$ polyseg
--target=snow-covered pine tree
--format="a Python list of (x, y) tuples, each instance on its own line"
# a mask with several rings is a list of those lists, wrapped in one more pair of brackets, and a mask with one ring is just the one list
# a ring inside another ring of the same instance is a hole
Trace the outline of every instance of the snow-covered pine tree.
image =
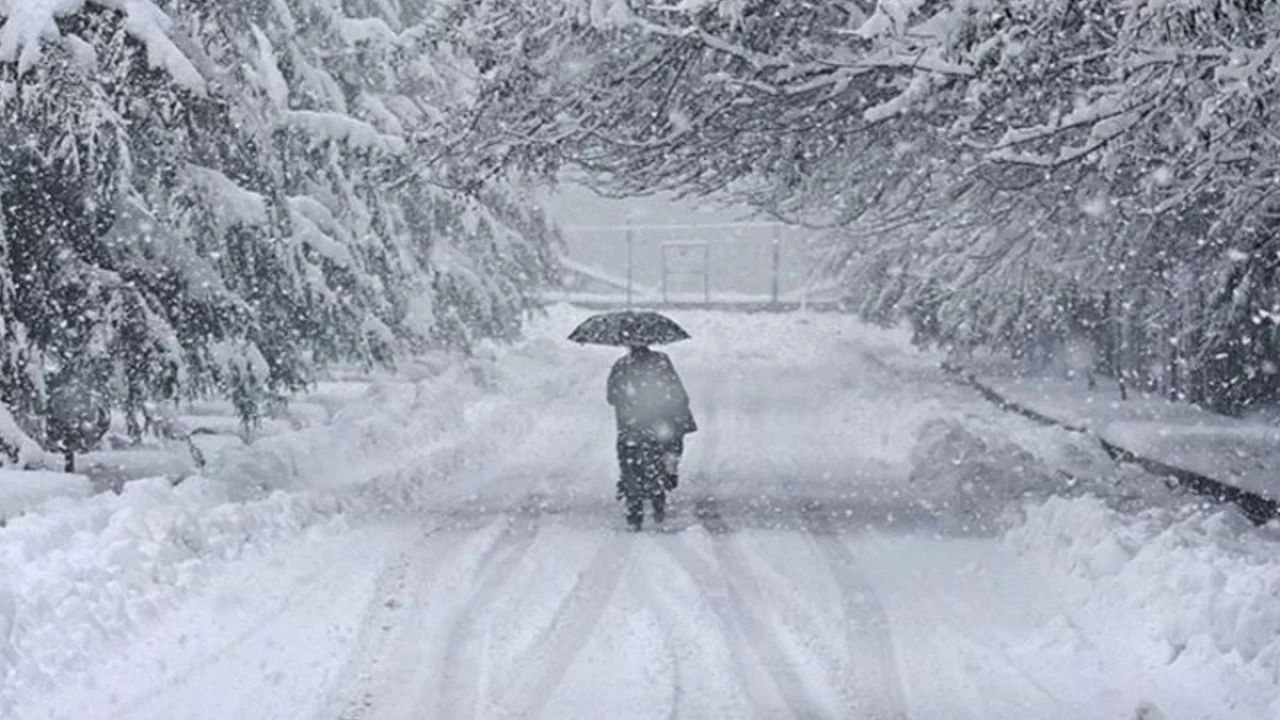
[[(4, 215), (0, 299), (3, 309), (3, 397), (36, 435), (43, 437), (51, 389), (74, 381), (102, 391), (100, 405), (122, 407), (133, 417), (153, 401), (214, 392), (231, 396), (248, 424), (271, 402), (308, 382), (319, 362), (385, 359), (440, 339), (441, 309), (451, 307), (468, 335), (509, 335), (529, 288), (550, 275), (553, 232), (530, 211), (511, 212), (520, 202), (514, 186), (499, 179), (450, 191), (440, 162), (469, 101), (460, 73), (437, 72), (457, 60), (441, 43), (435, 16), (416, 5), (405, 13), (393, 2), (339, 4), (322, 0), (280, 0), (207, 7), (183, 2), (92, 0), (82, 3), (0, 3), (0, 157)], [(483, 274), (465, 293), (441, 293), (437, 247), (453, 247)], [(462, 223), (490, 198), (508, 198), (499, 213), (516, 221)], [(494, 252), (521, 256), (522, 263), (496, 262)], [(477, 238), (449, 237), (457, 232), (476, 231)]]
[[(6, 135), (0, 150), (5, 269), (15, 300), (6, 319), (14, 347), (8, 354), (5, 401), (13, 405), (29, 431), (70, 453), (91, 443), (92, 438), (75, 437), (88, 423), (96, 428), (110, 403), (126, 404), (144, 386), (149, 397), (176, 389), (170, 380), (182, 370), (183, 357), (169, 355), (164, 371), (143, 380), (133, 371), (146, 353), (175, 347), (173, 324), (163, 321), (121, 330), (129, 321), (119, 312), (141, 301), (168, 310), (165, 282), (181, 284), (184, 267), (167, 265), (161, 278), (144, 258), (160, 230), (142, 206), (135, 178), (182, 139), (151, 134), (161, 127), (180, 123), (185, 113), (205, 99), (203, 80), (156, 26), (159, 17), (148, 3), (132, 3), (127, 11), (104, 5), (90, 5), (71, 15), (55, 16), (51, 5), (15, 4), (0, 33), (0, 110)], [(67, 388), (88, 402), (77, 402), (74, 416), (46, 419), (48, 398), (68, 394)], [(133, 394), (110, 382), (118, 372), (132, 378)], [(160, 147), (144, 147), (142, 139), (156, 139)]]

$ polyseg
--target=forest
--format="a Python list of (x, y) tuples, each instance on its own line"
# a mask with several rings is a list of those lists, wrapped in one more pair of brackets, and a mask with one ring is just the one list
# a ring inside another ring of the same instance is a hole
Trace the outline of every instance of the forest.
[(1280, 245), (1276, 233), (1280, 171), (1280, 6), (1258, 0), (240, 0), (0, 0), (0, 394), (10, 455), (20, 456), (23, 432), (49, 448), (79, 448), (108, 410), (123, 411), (133, 433), (144, 433), (153, 403), (222, 393), (249, 422), (334, 363), (386, 363), (407, 353), (514, 337), (543, 287), (556, 283), (557, 230), (531, 198), (530, 189), (573, 173), (610, 196), (672, 191), (739, 206), (820, 232), (825, 271), (840, 278), (852, 307), (874, 321), (912, 320), (918, 339), (962, 354), (988, 348), (1042, 366), (1071, 343), (1087, 343), (1098, 371), (1137, 387), (1234, 413), (1280, 395)]
[[(540, 288), (554, 282), (557, 233), (513, 176), (495, 171), (479, 177), (452, 172), (450, 155), (474, 98), (468, 61), (441, 40), (429, 6), (413, 3), (254, 0), (208, 3), (139, 1), (0, 3), (0, 248), (0, 395), (18, 428), (48, 447), (74, 451), (94, 442), (111, 408), (123, 412), (135, 436), (147, 430), (153, 404), (211, 394), (228, 395), (250, 423), (332, 363), (387, 363), (400, 355), (440, 346), (464, 349), (478, 338), (512, 338)], [(20, 453), (19, 433), (9, 432), (11, 455)]]
[(1043, 367), (1066, 347), (1084, 345), (1098, 371), (1132, 386), (1235, 413), (1279, 395), (1280, 247), (1276, 233), (1280, 151), (1280, 5), (1258, 0), (1068, 0), (597, 1), (566, 6), (563, 0), (471, 3), (460, 24), (491, 76), (483, 89), (491, 125), (506, 130), (505, 161), (537, 169), (579, 167), (608, 192), (624, 195), (662, 190), (731, 198), (770, 216), (822, 231), (826, 270), (841, 278), (852, 305), (869, 318), (891, 322), (908, 315), (922, 343), (940, 344), (962, 355), (985, 347)]

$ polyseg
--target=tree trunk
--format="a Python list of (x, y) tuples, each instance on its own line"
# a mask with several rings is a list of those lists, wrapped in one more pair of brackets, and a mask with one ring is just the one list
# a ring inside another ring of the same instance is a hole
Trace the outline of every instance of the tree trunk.
[(1117, 315), (1117, 337), (1115, 359), (1115, 372), (1122, 401), (1128, 399), (1127, 384), (1130, 362), (1130, 331), (1128, 313), (1122, 300), (1119, 305)]
[(1184, 381), (1183, 374), (1179, 371), (1183, 360), (1183, 349), (1181, 345), (1182, 340), (1180, 331), (1181, 319), (1180, 313), (1171, 320), (1170, 335), (1168, 339), (1167, 382), (1167, 397), (1172, 402), (1177, 402), (1185, 396), (1183, 385)]

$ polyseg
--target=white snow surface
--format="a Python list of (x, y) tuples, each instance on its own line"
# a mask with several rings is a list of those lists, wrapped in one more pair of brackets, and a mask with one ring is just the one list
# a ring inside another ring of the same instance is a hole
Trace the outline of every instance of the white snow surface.
[(92, 488), (87, 478), (81, 475), (43, 470), (20, 470), (0, 469), (0, 523), (6, 522), (10, 519), (36, 508), (51, 499), (62, 497), (87, 497), (91, 492)]
[(980, 718), (1271, 718), (1280, 716), (1280, 569), (1274, 531), (1253, 528), (1227, 508), (1205, 509), (1109, 462), (1086, 436), (1040, 427), (1001, 412), (936, 369), (936, 358), (914, 353), (904, 332), (869, 329), (842, 315), (676, 313), (694, 339), (668, 349), (692, 396), (701, 431), (692, 436), (664, 531), (624, 532), (614, 493), (613, 427), (602, 387), (615, 349), (574, 346), (563, 339), (586, 312), (557, 306), (515, 348), (486, 347), (466, 362), (430, 358), (332, 395), (327, 422), (227, 450), (203, 479), (131, 483), (123, 494), (51, 501), (0, 530), (0, 717), (89, 718), (755, 717)]
[(1122, 399), (1114, 381), (1099, 377), (1096, 389), (1089, 390), (1083, 378), (1069, 379), (1043, 376), (1015, 377), (994, 368), (983, 368), (977, 373), (980, 380), (1007, 398), (1057, 420), (1084, 429), (1137, 454), (1278, 500), (1280, 495), (1280, 428), (1263, 421), (1228, 417), (1186, 403), (1172, 402), (1160, 396), (1131, 391), (1128, 399)]

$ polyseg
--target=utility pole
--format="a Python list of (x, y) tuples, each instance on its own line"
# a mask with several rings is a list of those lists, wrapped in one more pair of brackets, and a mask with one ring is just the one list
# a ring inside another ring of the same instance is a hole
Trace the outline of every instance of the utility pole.
[(627, 249), (627, 280), (626, 303), (628, 308), (631, 308), (633, 304), (633, 244), (634, 244), (633, 231), (630, 216), (626, 220), (625, 234)]
[(710, 306), (710, 285), (709, 281), (710, 269), (710, 244), (703, 245), (703, 265), (704, 305)]
[(662, 301), (665, 306), (669, 303), (669, 282), (670, 268), (668, 246), (664, 244), (662, 248)]
[(772, 303), (775, 307), (779, 304), (780, 296), (780, 230), (778, 225), (774, 223), (772, 237), (772, 282), (771, 291)]

